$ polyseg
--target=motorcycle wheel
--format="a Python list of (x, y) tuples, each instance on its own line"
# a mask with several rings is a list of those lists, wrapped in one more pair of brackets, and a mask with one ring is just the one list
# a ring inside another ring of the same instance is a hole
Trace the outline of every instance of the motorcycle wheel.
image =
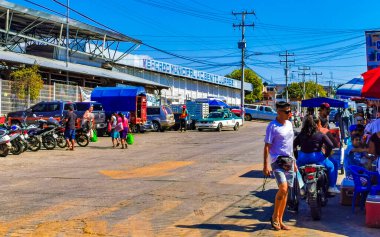
[(315, 220), (319, 220), (321, 219), (322, 211), (322, 207), (321, 202), (318, 197), (317, 200), (314, 200), (317, 202), (315, 206), (314, 207), (310, 207), (312, 219)]
[(29, 144), (28, 149), (34, 152), (35, 152), (41, 149), (41, 142), (37, 137), (33, 136), (29, 138), (28, 141)]
[(80, 135), (76, 136), (76, 140), (79, 146), (84, 147), (86, 147), (89, 143), (89, 137), (85, 134), (78, 134)]
[(53, 150), (56, 146), (56, 141), (54, 137), (50, 135), (46, 135), (48, 136), (43, 137), (42, 141), (42, 145), (48, 150)]
[(23, 142), (21, 142), (23, 147), (23, 151), (21, 152), (24, 152), (28, 150), (28, 146), (27, 142), (21, 141)]
[(21, 154), (23, 150), (22, 144), (18, 141), (16, 140), (12, 140), (11, 143), (12, 146), (11, 151), (12, 154), (17, 155)]
[(5, 157), (9, 154), (9, 150), (8, 146), (4, 143), (2, 144), (0, 144), (0, 148), (1, 154), (0, 152), (0, 157)]
[(67, 145), (66, 140), (64, 136), (59, 135), (57, 139), (56, 138), (57, 146), (61, 148), (65, 148)]

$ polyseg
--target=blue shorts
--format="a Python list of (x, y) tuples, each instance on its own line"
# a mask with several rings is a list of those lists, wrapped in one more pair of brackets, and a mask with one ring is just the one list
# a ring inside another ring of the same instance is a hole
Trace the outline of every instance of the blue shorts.
[(76, 133), (74, 132), (77, 130), (73, 129), (65, 129), (65, 134), (64, 132), (65, 139), (74, 140), (75, 138)]
[(293, 187), (293, 185), (296, 173), (295, 173), (294, 169), (294, 165), (293, 164), (291, 170), (287, 171), (283, 170), (285, 169), (280, 168), (276, 162), (273, 162), (271, 165), (273, 173), (275, 177), (277, 184), (278, 185), (279, 185), (286, 182), (288, 183), (288, 187)]
[(111, 138), (115, 139), (120, 138), (120, 133), (114, 129), (112, 129), (110, 133)]

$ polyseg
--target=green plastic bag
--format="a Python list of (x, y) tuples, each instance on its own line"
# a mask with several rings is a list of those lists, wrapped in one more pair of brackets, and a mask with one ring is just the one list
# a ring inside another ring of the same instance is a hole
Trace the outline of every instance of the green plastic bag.
[(130, 133), (128, 133), (126, 142), (127, 142), (128, 145), (132, 145), (134, 142), (134, 138), (132, 134)]
[(97, 132), (94, 128), (92, 131), (91, 143), (92, 142), (97, 142), (98, 141)]

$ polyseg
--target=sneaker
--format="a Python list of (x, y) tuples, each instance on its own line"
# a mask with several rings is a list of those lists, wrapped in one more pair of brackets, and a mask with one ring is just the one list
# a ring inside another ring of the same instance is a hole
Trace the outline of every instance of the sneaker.
[(340, 194), (340, 190), (336, 187), (329, 187), (328, 190), (329, 193), (338, 194)]

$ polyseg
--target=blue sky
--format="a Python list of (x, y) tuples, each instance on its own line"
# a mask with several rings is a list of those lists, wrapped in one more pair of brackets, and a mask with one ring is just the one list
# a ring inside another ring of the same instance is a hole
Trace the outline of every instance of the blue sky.
[[(285, 83), (283, 66), (280, 62), (279, 53), (283, 53), (287, 50), (295, 55), (295, 62), (291, 69), (293, 73), (291, 82), (300, 81), (297, 70), (299, 66), (311, 66), (311, 72), (323, 73), (319, 81), (326, 85), (331, 78), (337, 84), (346, 82), (366, 71), (365, 42), (364, 31), (370, 29), (380, 29), (380, 19), (378, 15), (378, 1), (372, 0), (359, 1), (355, 0), (320, 0), (316, 1), (306, 0), (260, 0), (254, 1), (238, 0), (89, 0), (70, 0), (71, 7), (108, 26), (160, 49), (196, 60), (197, 63), (162, 53), (144, 46), (133, 52), (133, 54), (146, 54), (158, 60), (224, 75), (239, 67), (240, 61), (240, 52), (237, 48), (237, 43), (241, 37), (241, 31), (232, 27), (232, 23), (240, 23), (241, 18), (232, 16), (231, 11), (255, 10), (256, 16), (247, 16), (246, 24), (254, 22), (255, 28), (246, 28), (247, 54), (247, 65), (269, 82)], [(63, 13), (66, 9), (50, 0), (29, 0)], [(46, 11), (24, 0), (11, 0), (15, 3), (41, 10)], [(70, 15), (75, 19), (89, 23), (90, 22), (73, 13)]]

